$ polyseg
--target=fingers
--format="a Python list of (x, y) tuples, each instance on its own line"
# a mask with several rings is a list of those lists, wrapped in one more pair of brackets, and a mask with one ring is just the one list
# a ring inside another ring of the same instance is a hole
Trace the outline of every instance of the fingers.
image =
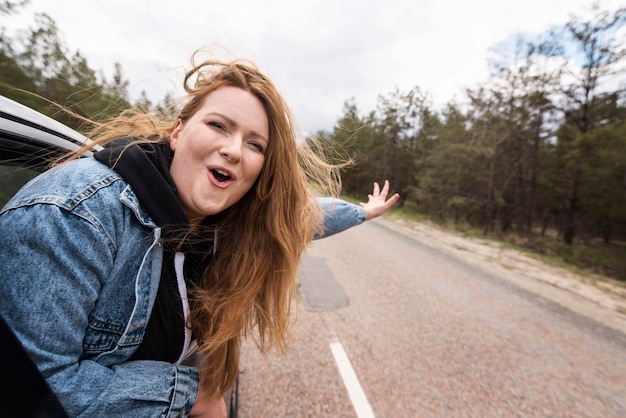
[(373, 182), (374, 186), (373, 193), (368, 195), (368, 203), (360, 202), (360, 206), (364, 208), (366, 214), (365, 219), (368, 220), (379, 216), (384, 213), (396, 203), (399, 199), (400, 195), (396, 193), (388, 199), (387, 198), (389, 191), (390, 185), (388, 180), (385, 180), (382, 190), (377, 182)]
[(389, 191), (389, 181), (387, 180), (385, 180), (383, 188), (380, 194), (380, 196), (384, 199), (382, 200), (386, 199), (387, 195)]
[(379, 196), (380, 192), (380, 188), (378, 183), (376, 182), (374, 182), (374, 186), (373, 195), (375, 197)]
[(377, 198), (379, 197), (385, 200), (389, 191), (389, 181), (385, 179), (384, 184), (382, 190), (381, 190), (379, 185), (378, 182), (373, 182), (374, 186), (373, 193), (372, 195), (368, 195), (369, 198)]
[(389, 190), (389, 181), (387, 180), (385, 180), (383, 188), (381, 194), (387, 195)]
[(382, 191), (378, 182), (374, 182), (373, 185), (373, 190), (372, 194), (368, 194), (368, 199), (375, 199), (382, 198), (382, 200), (386, 200), (386, 198), (389, 192), (390, 185), (388, 180), (385, 180)]
[(386, 201), (386, 205), (387, 209), (394, 205), (399, 199), (400, 195), (397, 193), (395, 193), (390, 199)]
[(384, 213), (389, 209), (397, 202), (399, 198), (399, 194), (397, 193), (392, 196), (392, 197), (385, 201), (383, 201), (384, 203), (377, 208), (376, 207), (376, 212), (375, 216), (378, 216)]

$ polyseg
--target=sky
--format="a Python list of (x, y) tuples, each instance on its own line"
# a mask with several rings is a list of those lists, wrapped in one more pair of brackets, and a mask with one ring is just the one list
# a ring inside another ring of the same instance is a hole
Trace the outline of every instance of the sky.
[[(464, 89), (487, 81), (489, 76), (488, 55), (493, 47), (522, 34), (532, 37), (568, 20), (571, 14), (582, 16), (591, 4), (591, 0), (377, 0), (231, 0), (227, 1), (181, 0), (31, 0), (31, 4), (1, 25), (11, 28), (32, 26), (34, 12), (45, 12), (56, 22), (70, 51), (79, 50), (93, 69), (102, 70), (110, 80), (116, 62), (121, 63), (132, 97), (138, 98), (143, 90), (152, 101), (159, 102), (168, 91), (177, 97), (182, 95), (182, 78), (195, 50), (204, 49), (207, 57), (226, 59), (241, 58), (250, 59), (274, 81), (288, 102), (302, 135), (322, 130), (330, 131), (341, 116), (345, 101), (353, 98), (362, 114), (374, 110), (379, 96), (388, 94), (397, 89), (405, 93), (416, 86), (430, 94), (435, 108), (464, 98)], [(621, 5), (619, 0), (603, 0), (603, 9), (614, 10)]]

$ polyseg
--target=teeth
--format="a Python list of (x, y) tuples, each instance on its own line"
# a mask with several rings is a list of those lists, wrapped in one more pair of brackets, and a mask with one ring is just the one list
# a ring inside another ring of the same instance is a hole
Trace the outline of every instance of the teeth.
[(215, 177), (219, 182), (223, 182), (227, 181), (231, 179), (231, 177), (229, 173), (223, 170), (218, 169), (214, 169), (212, 170), (213, 172)]

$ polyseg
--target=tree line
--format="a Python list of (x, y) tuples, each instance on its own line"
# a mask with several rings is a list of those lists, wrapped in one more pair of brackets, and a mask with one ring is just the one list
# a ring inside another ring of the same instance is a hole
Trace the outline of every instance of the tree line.
[[(129, 82), (125, 77), (120, 63), (113, 63), (113, 75), (109, 80), (101, 70), (93, 69), (79, 51), (71, 51), (66, 44), (62, 33), (53, 19), (45, 13), (36, 13), (32, 27), (19, 29), (16, 34), (8, 34), (4, 26), (0, 28), (0, 95), (10, 98), (52, 117), (75, 129), (80, 129), (84, 122), (83, 118), (96, 121), (116, 116), (122, 111), (131, 107), (143, 108), (149, 111), (163, 113), (170, 116), (174, 108), (172, 96), (167, 95), (161, 103), (153, 104), (143, 91), (139, 99), (131, 100), (128, 90)], [(0, 5), (0, 17), (7, 17), (18, 13), (30, 0), (1, 0)]]
[(498, 52), (498, 57), (491, 62), (492, 78), (480, 85), (466, 89), (466, 100), (450, 102), (440, 111), (435, 111), (429, 94), (419, 87), (379, 96), (375, 110), (360, 112), (354, 99), (345, 101), (343, 112), (329, 136), (345, 147), (357, 161), (342, 174), (345, 191), (357, 197), (368, 193), (372, 178), (387, 179), (402, 196), (400, 204), (407, 210), (422, 213), (444, 222), (464, 223), (481, 229), (484, 233), (511, 232), (524, 236), (554, 232), (565, 245), (601, 238), (604, 243), (626, 240), (626, 105), (625, 101), (626, 9), (606, 12), (596, 3), (591, 6), (591, 18), (572, 16), (564, 26), (552, 28), (540, 38), (519, 41)]

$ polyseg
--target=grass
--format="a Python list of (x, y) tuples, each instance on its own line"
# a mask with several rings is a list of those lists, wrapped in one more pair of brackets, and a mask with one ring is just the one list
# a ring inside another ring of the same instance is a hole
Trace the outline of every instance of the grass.
[[(622, 243), (605, 244), (599, 240), (590, 240), (586, 242), (576, 242), (572, 245), (565, 244), (553, 234), (542, 235), (537, 233), (525, 236), (521, 236), (515, 233), (508, 233), (494, 232), (487, 236), (483, 234), (482, 229), (466, 224), (454, 225), (432, 219), (424, 215), (408, 209), (391, 208), (385, 215), (404, 221), (413, 222), (432, 222), (445, 229), (452, 230), (465, 236), (494, 241), (520, 251), (554, 265), (568, 268), (582, 274), (594, 273), (616, 280), (626, 286), (626, 244)], [(357, 201), (348, 197), (343, 199), (357, 204)]]

